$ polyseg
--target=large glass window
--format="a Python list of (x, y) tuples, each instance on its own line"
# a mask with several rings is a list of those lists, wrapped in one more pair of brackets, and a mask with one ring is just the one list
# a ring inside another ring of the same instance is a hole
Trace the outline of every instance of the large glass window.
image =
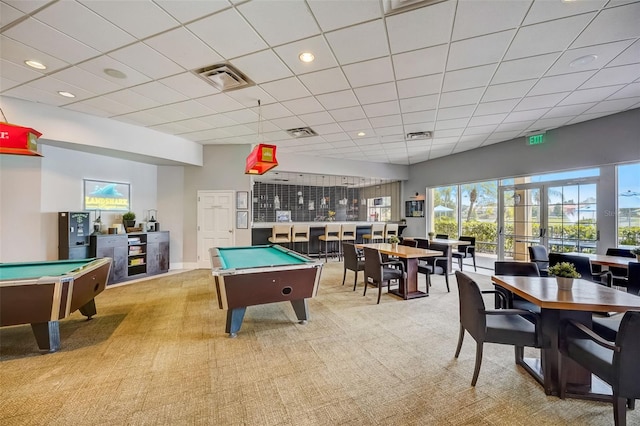
[(617, 169), (618, 183), (617, 192), (618, 194), (617, 209), (618, 244), (622, 246), (636, 246), (640, 245), (640, 163), (626, 165), (620, 165)]
[(433, 189), (433, 206), (434, 230), (436, 234), (445, 234), (453, 238), (457, 238), (458, 232), (458, 185), (453, 186), (439, 187)]
[(391, 197), (378, 197), (367, 199), (368, 214), (367, 221), (372, 222), (376, 222), (381, 221), (386, 222), (391, 220), (391, 212), (392, 208), (391, 203)]
[(461, 185), (460, 188), (461, 195), (460, 200), (460, 219), (462, 226), (461, 235), (468, 236), (476, 237), (476, 252), (495, 253), (497, 240), (497, 209), (498, 205), (497, 200), (497, 181), (488, 181)]

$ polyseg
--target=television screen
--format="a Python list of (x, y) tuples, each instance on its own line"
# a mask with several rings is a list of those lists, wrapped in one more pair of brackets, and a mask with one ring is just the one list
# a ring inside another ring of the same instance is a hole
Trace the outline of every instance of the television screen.
[(381, 198), (374, 198), (373, 202), (374, 206), (381, 206), (383, 203), (383, 199)]
[(84, 179), (84, 210), (119, 211), (130, 211), (130, 184), (124, 183), (110, 182)]

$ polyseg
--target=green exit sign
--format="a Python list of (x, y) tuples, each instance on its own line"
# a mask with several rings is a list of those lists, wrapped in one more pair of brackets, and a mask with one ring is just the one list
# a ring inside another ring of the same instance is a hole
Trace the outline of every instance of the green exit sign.
[(544, 143), (544, 133), (539, 134), (533, 135), (528, 136), (528, 144), (531, 145), (536, 145)]

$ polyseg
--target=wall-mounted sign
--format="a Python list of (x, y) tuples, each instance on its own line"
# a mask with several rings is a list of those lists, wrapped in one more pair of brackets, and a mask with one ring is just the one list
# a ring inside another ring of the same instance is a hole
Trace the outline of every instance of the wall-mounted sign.
[(84, 210), (119, 211), (130, 211), (130, 184), (84, 179)]
[(528, 137), (528, 145), (536, 145), (544, 143), (544, 133), (538, 133), (540, 134), (530, 135)]
[(19, 126), (7, 123), (0, 123), (0, 154), (26, 155), (33, 156), (42, 156), (37, 150), (37, 140), (41, 135), (41, 133), (31, 128)]

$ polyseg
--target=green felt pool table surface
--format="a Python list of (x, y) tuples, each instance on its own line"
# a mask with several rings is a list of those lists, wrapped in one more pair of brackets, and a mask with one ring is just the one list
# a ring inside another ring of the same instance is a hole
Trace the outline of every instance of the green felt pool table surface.
[(90, 259), (61, 260), (49, 261), (28, 262), (14, 263), (4, 263), (0, 264), (0, 281), (38, 278), (48, 276), (57, 276), (64, 275), (83, 267), (96, 259)]
[(252, 246), (248, 247), (232, 247), (218, 248), (218, 253), (222, 269), (233, 269), (254, 268), (314, 263), (314, 261), (296, 253), (287, 250), (279, 246)]

